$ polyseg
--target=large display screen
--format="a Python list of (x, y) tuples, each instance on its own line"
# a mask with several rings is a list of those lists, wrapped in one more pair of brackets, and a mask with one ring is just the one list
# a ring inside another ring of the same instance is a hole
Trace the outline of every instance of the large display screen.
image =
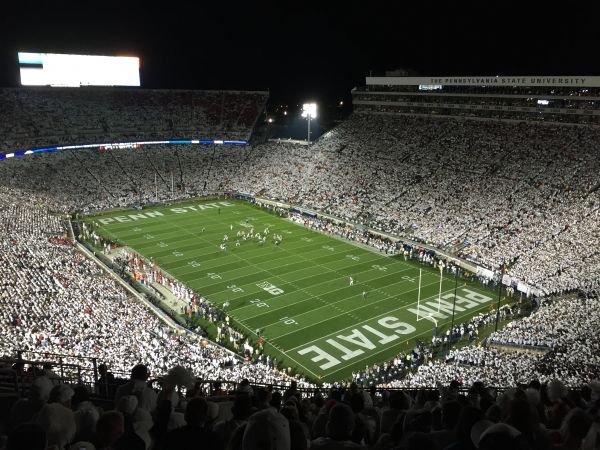
[(140, 86), (139, 65), (139, 58), (132, 57), (99, 56), (44, 53), (18, 52), (18, 58), (20, 67), (21, 85), (26, 86), (55, 86), (59, 87), (100, 86)]

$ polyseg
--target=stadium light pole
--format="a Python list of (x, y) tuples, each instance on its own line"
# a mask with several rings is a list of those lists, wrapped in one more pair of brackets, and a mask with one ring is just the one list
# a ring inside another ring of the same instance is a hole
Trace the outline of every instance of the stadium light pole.
[(315, 119), (317, 116), (317, 104), (315, 103), (304, 103), (303, 106), (302, 113), (302, 117), (308, 119), (308, 123), (307, 142), (310, 146), (310, 127), (311, 119)]

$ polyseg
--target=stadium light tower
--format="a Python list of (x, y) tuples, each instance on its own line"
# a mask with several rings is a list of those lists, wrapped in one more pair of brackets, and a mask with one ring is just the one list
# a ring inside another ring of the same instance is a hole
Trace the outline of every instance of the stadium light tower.
[(303, 106), (302, 113), (302, 117), (308, 119), (308, 128), (307, 141), (309, 145), (310, 143), (310, 125), (311, 119), (315, 119), (317, 116), (317, 104), (315, 103), (304, 103)]

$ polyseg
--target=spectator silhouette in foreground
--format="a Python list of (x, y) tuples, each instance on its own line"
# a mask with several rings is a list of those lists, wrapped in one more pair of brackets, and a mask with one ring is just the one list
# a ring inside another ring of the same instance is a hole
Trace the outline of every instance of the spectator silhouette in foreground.
[(327, 436), (322, 436), (313, 440), (310, 448), (316, 450), (353, 449), (364, 449), (365, 447), (359, 444), (352, 442), (352, 434), (355, 424), (355, 414), (349, 406), (343, 403), (336, 403), (330, 410), (326, 428), (327, 432)]
[(157, 396), (156, 392), (146, 385), (149, 377), (148, 367), (142, 364), (138, 364), (132, 369), (130, 381), (118, 387), (116, 392), (115, 403), (117, 403), (120, 398), (127, 395), (135, 395), (138, 399), (138, 407), (146, 410), (149, 412), (153, 412), (156, 407)]
[(208, 406), (207, 401), (203, 398), (197, 397), (190, 400), (185, 411), (185, 419), (186, 425), (172, 431), (167, 434), (163, 448), (165, 450), (198, 450), (202, 449), (211, 450), (220, 450), (224, 448), (224, 444), (220, 436), (207, 427), (208, 419)]
[(27, 423), (19, 426), (13, 432), (9, 434), (7, 442), (7, 450), (46, 450), (47, 444), (47, 437), (46, 433), (42, 427), (36, 424)]

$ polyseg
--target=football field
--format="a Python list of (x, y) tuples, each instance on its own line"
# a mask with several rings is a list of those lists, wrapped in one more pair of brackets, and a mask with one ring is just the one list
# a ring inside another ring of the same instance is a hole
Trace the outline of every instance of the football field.
[[(260, 329), (265, 342), (265, 352), (314, 381), (333, 382), (350, 378), (352, 372), (393, 358), (399, 353), (412, 349), (416, 340), (431, 341), (436, 320), (439, 335), (449, 328), (452, 314), (455, 282), (454, 276), (428, 266), (421, 266), (400, 256), (388, 256), (375, 250), (317, 232), (244, 202), (232, 200), (194, 201), (144, 209), (112, 212), (87, 218), (99, 225), (98, 233), (118, 241), (148, 258), (154, 258), (161, 269), (219, 306), (228, 303), (224, 309), (240, 330), (256, 342), (256, 329)], [(479, 312), (487, 311), (498, 297), (494, 291), (459, 280), (455, 309), (455, 323), (460, 323)], [(245, 240), (236, 234), (241, 231), (264, 234), (265, 227), (270, 229), (264, 244), (254, 238)], [(420, 268), (421, 274), (420, 305), (417, 309)], [(283, 238), (279, 245), (274, 244), (274, 234)], [(219, 247), (224, 241), (224, 235), (228, 235), (224, 251)]]

